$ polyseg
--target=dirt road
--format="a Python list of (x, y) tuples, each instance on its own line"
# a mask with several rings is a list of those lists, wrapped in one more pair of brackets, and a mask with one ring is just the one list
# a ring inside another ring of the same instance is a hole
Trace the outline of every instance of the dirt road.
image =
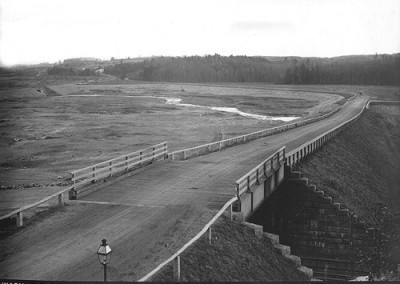
[(173, 253), (188, 240), (195, 235), (221, 206), (233, 196), (235, 181), (283, 145), (286, 145), (288, 152), (311, 138), (356, 115), (363, 106), (367, 98), (361, 96), (348, 103), (344, 109), (326, 120), (211, 154), (186, 161), (167, 161), (151, 167), (138, 174), (97, 191), (75, 202), (70, 202), (67, 207), (33, 223), (1, 242), (0, 249), (0, 278), (54, 280), (102, 280), (102, 268), (97, 259), (96, 252), (101, 240), (105, 237), (114, 251), (109, 268), (109, 280), (122, 281), (133, 281), (140, 278)]

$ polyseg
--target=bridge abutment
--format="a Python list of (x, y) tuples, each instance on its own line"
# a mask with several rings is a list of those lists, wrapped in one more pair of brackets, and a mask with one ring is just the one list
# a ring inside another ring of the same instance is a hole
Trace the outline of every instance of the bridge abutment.
[(314, 185), (310, 185), (307, 178), (302, 177), (300, 172), (295, 172), (286, 166), (285, 171), (286, 179), (269, 197), (251, 216), (246, 219), (250, 222), (263, 226), (264, 231), (279, 235), (281, 243), (291, 247), (293, 253), (301, 258), (302, 264), (313, 269), (314, 277), (324, 279), (347, 280), (356, 275), (367, 275), (370, 269), (361, 263), (362, 258), (372, 249), (371, 236), (373, 229), (367, 228), (365, 222), (359, 220), (339, 203), (334, 203), (331, 198), (322, 191), (317, 189)]

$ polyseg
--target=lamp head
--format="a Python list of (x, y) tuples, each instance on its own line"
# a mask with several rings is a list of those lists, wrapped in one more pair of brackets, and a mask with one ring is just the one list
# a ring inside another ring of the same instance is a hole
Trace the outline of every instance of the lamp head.
[(100, 263), (104, 265), (109, 263), (111, 258), (111, 255), (112, 251), (110, 247), (107, 243), (106, 239), (104, 239), (103, 238), (102, 243), (99, 247), (98, 251), (97, 252), (98, 258)]

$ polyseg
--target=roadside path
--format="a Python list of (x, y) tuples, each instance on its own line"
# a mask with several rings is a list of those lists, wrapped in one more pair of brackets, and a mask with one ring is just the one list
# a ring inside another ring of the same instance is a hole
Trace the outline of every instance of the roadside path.
[(184, 161), (165, 161), (138, 174), (101, 189), (77, 201), (71, 202), (66, 208), (35, 222), (0, 243), (0, 278), (46, 280), (63, 280), (102, 281), (102, 268), (97, 259), (96, 252), (101, 240), (105, 237), (114, 251), (108, 271), (110, 281), (133, 281), (139, 279), (172, 254), (199, 231), (220, 207), (234, 195), (234, 182), (282, 146), (286, 145), (288, 152), (312, 138), (326, 131), (357, 114), (363, 107), (367, 98), (359, 95), (336, 114), (325, 120), (200, 157)]

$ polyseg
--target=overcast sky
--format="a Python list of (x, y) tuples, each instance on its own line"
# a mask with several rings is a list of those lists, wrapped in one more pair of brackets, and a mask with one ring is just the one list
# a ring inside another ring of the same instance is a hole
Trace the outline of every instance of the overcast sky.
[(230, 55), (310, 56), (327, 57), (356, 54), (395, 53), (400, 52), (400, 0), (186, 0), (0, 0), (0, 63), (6, 65), (31, 63), (52, 62), (74, 57), (94, 57), (104, 59), (159, 55), (174, 56), (215, 54)]

